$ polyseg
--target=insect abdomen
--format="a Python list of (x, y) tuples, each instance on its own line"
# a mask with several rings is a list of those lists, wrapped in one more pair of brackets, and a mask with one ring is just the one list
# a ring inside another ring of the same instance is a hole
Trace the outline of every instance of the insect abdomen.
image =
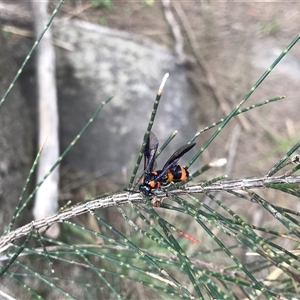
[(167, 177), (168, 177), (167, 182), (174, 181), (172, 182), (177, 182), (182, 181), (189, 177), (189, 173), (186, 168), (180, 165), (175, 165), (175, 166), (166, 171)]

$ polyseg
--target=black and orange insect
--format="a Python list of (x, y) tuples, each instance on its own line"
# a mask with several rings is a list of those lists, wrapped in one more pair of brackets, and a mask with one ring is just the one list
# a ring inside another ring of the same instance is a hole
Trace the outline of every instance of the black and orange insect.
[(148, 196), (153, 195), (155, 190), (165, 187), (169, 185), (173, 182), (179, 182), (184, 180), (189, 177), (189, 173), (186, 168), (178, 164), (179, 159), (186, 153), (192, 149), (196, 144), (188, 144), (184, 145), (174, 152), (172, 156), (170, 157), (161, 170), (155, 170), (155, 160), (158, 147), (159, 144), (156, 135), (152, 132), (151, 132), (147, 143), (145, 148), (144, 155), (144, 175), (142, 179), (142, 183), (139, 187), (139, 189), (144, 195)]

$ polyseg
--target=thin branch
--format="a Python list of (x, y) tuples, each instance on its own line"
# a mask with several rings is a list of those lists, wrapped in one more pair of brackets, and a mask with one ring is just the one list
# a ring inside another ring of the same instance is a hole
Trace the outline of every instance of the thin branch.
[(162, 2), (166, 19), (170, 26), (173, 36), (175, 40), (175, 52), (177, 56), (179, 63), (184, 65), (186, 64), (195, 63), (195, 59), (194, 58), (187, 55), (184, 51), (184, 40), (181, 32), (180, 27), (173, 14), (171, 9), (171, 5), (170, 0), (162, 0)]
[[(91, 3), (87, 3), (84, 5), (81, 4), (79, 8), (76, 4), (76, 8), (72, 10), (71, 11), (68, 7), (67, 9), (62, 8), (62, 11), (66, 13), (68, 15), (62, 18), (64, 19), (62, 20), (67, 21), (71, 19), (71, 18), (78, 17), (78, 18), (80, 17), (79, 15), (83, 13), (87, 10), (91, 8), (94, 5)], [(84, 18), (87, 19), (89, 18)]]
[[(172, 4), (180, 20), (185, 31), (191, 47), (194, 54), (197, 62), (199, 66), (202, 70), (204, 74), (205, 80), (204, 84), (208, 87), (219, 104), (224, 113), (228, 115), (231, 110), (230, 107), (226, 101), (222, 91), (218, 88), (218, 84), (213, 73), (210, 67), (206, 62), (204, 58), (202, 57), (199, 45), (195, 34), (190, 23), (188, 18), (183, 10), (179, 1), (173, 1)], [(246, 117), (242, 115), (238, 117), (238, 119), (242, 126), (246, 131), (250, 131), (251, 127)]]
[[(3, 31), (14, 34), (31, 38), (35, 38), (35, 34), (30, 30), (25, 29), (14, 26), (8, 25), (3, 25), (2, 28)], [(75, 49), (75, 48), (72, 44), (65, 42), (61, 40), (55, 39), (53, 37), (53, 42), (52, 40), (53, 45), (54, 45), (65, 50), (72, 51), (76, 50)]]
[[(11, 232), (5, 235), (0, 238), (0, 253), (6, 250), (12, 242), (13, 242), (17, 239), (27, 235), (33, 229), (37, 230), (48, 227), (56, 223), (63, 222), (77, 216), (96, 210), (114, 206), (118, 206), (130, 203), (144, 203), (145, 200), (141, 193), (131, 193), (127, 192), (112, 195), (107, 197), (92, 200), (81, 203), (54, 215), (37, 221), (34, 221)], [(294, 184), (298, 189), (300, 182), (300, 175), (296, 176), (284, 176), (271, 177), (251, 178), (239, 180), (226, 180), (215, 182), (210, 185), (206, 185), (206, 182), (193, 185), (188, 185), (176, 190), (168, 191), (169, 195), (174, 194), (179, 195), (204, 193), (224, 191), (231, 191), (258, 188), (268, 188), (272, 185), (277, 184)], [(163, 198), (167, 196), (165, 192), (158, 192), (156, 196), (158, 198)]]

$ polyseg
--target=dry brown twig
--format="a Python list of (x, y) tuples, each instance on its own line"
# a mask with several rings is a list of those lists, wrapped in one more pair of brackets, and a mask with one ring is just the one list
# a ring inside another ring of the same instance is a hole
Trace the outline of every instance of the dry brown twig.
[(171, 9), (171, 5), (170, 0), (162, 0), (164, 11), (165, 16), (171, 28), (175, 41), (175, 52), (177, 56), (179, 63), (183, 65), (188, 64), (194, 64), (196, 60), (192, 57), (187, 55), (184, 51), (184, 40), (181, 32), (180, 27), (173, 14)]
[[(87, 3), (84, 5), (76, 6), (76, 8), (72, 10), (70, 10), (62, 8), (62, 11), (69, 15), (64, 17), (63, 18), (64, 21), (69, 20), (75, 17), (79, 17), (79, 15), (83, 13), (87, 10), (92, 7), (92, 3)], [(87, 19), (86, 17), (85, 19)]]
[[(18, 35), (27, 37), (34, 38), (36, 37), (34, 33), (30, 30), (24, 29), (14, 26), (8, 25), (4, 25), (3, 27), (2, 25), (2, 30), (6, 32)], [(53, 38), (53, 45), (54, 45), (65, 50), (72, 51), (76, 50), (75, 49), (73, 45), (69, 43), (64, 42)]]
[[(231, 111), (231, 106), (227, 104), (224, 96), (220, 90), (217, 86), (216, 80), (213, 73), (209, 70), (211, 69), (208, 65), (203, 58), (199, 49), (200, 49), (196, 36), (192, 27), (179, 1), (173, 1), (172, 4), (180, 20), (185, 31), (191, 47), (194, 54), (197, 62), (203, 73), (206, 81), (205, 84), (210, 90), (224, 112), (227, 116)], [(239, 115), (238, 119), (242, 126), (246, 131), (250, 131), (251, 126), (244, 115)]]

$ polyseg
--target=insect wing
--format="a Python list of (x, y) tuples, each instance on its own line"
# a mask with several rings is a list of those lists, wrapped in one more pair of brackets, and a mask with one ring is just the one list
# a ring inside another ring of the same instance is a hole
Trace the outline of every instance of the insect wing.
[(156, 136), (153, 132), (150, 132), (149, 138), (144, 151), (144, 171), (148, 173), (152, 172), (154, 169), (155, 156), (159, 145), (158, 140)]
[(194, 144), (187, 144), (181, 147), (176, 151), (173, 154), (168, 160), (162, 169), (162, 171), (156, 179), (157, 180), (163, 176), (166, 172), (169, 169), (174, 165), (176, 165), (179, 160), (182, 156), (193, 148), (196, 144), (197, 143), (192, 143)]

